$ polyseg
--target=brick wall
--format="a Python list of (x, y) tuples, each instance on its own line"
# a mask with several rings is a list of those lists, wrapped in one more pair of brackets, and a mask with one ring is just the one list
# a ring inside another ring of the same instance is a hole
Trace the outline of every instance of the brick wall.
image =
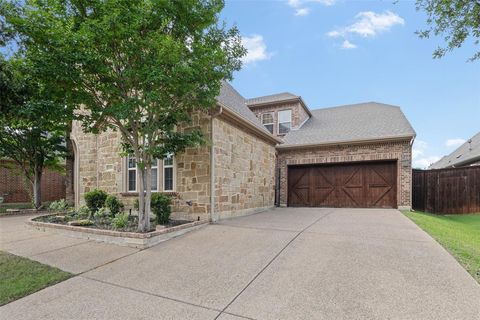
[[(25, 188), (24, 177), (18, 171), (18, 167), (15, 166), (13, 162), (6, 160), (0, 160), (0, 196), (4, 196), (4, 203), (13, 203), (30, 202), (31, 200), (28, 193)], [(61, 174), (57, 172), (44, 169), (41, 186), (42, 192), (42, 201), (53, 201), (65, 198), (65, 177)], [(15, 169), (10, 169), (13, 165)]]
[(278, 163), (280, 170), (280, 205), (287, 205), (287, 191), (288, 193), (287, 169), (288, 165), (324, 163), (335, 163), (365, 161), (382, 160), (398, 160), (397, 171), (398, 176), (397, 183), (397, 205), (400, 207), (411, 207), (411, 150), (410, 141), (400, 141), (398, 142), (374, 143), (359, 145), (343, 145), (319, 147), (305, 149), (287, 150), (279, 149), (278, 159)]
[(285, 110), (289, 109), (292, 110), (292, 130), (297, 128), (309, 117), (305, 110), (302, 106), (300, 102), (291, 102), (287, 103), (282, 103), (256, 107), (255, 106), (249, 107), (261, 121), (261, 114), (269, 112), (273, 113), (274, 123), (274, 131), (273, 135), (277, 137), (278, 129), (278, 111)]
[(216, 215), (214, 219), (219, 219), (248, 214), (274, 205), (275, 165), (275, 147), (254, 135), (232, 122), (216, 118), (213, 125), (214, 129), (215, 177), (215, 206), (214, 211)]

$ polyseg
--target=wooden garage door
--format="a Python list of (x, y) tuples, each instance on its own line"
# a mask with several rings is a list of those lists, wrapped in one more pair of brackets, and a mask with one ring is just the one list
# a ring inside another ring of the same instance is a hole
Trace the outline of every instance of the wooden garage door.
[(325, 207), (365, 207), (392, 208), (396, 207), (396, 183), (397, 179), (396, 162), (364, 162), (360, 163), (309, 166), (288, 166), (288, 206)]

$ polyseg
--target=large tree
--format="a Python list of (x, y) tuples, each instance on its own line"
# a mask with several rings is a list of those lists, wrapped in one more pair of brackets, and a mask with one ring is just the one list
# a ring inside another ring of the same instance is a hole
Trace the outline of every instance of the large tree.
[(14, 29), (20, 40), (24, 54), (43, 70), (44, 78), (50, 81), (52, 85), (64, 90), (68, 104), (82, 110), (78, 115), (86, 132), (98, 133), (110, 129), (120, 131), (125, 153), (135, 156), (138, 170), (139, 210), (139, 231), (149, 231), (151, 188), (151, 168), (153, 160), (184, 151), (188, 147), (202, 143), (206, 140), (198, 130), (178, 130), (180, 124), (190, 122), (192, 113), (207, 110), (213, 107), (223, 79), (231, 79), (233, 71), (241, 68), (240, 58), (245, 54), (238, 31), (235, 27), (229, 29), (218, 18), (224, 4), (222, 0), (193, 0), (171, 1), (149, 0), (109, 0), (99, 1), (77, 0), (50, 0), (46, 1), (27, 1), (5, 7), (4, 16), (8, 26)]
[[(433, 58), (441, 58), (448, 52), (461, 47), (465, 41), (471, 40), (477, 46), (480, 42), (480, 1), (476, 0), (416, 0), (417, 10), (425, 11), (428, 17), (427, 21), (429, 28), (416, 32), (422, 38), (428, 38), (432, 35), (438, 36), (443, 34), (446, 46), (437, 48), (433, 53)], [(480, 49), (472, 55), (468, 60), (472, 61), (480, 59)]]
[(12, 160), (15, 165), (12, 169), (18, 168), (27, 183), (26, 187), (35, 208), (41, 208), (41, 188), (42, 174), (45, 167), (60, 169), (59, 163), (65, 152), (64, 140), (63, 136), (65, 128), (64, 105), (50, 95), (50, 91), (34, 78), (31, 66), (25, 60), (13, 58), (7, 61), (0, 55), (0, 158)]

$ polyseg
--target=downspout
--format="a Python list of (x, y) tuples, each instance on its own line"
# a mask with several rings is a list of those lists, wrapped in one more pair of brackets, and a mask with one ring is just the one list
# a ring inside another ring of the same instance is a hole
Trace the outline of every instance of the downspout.
[[(410, 152), (410, 184), (411, 182), (410, 189), (410, 206), (409, 210), (413, 212), (414, 211), (413, 208), (413, 170), (412, 166), (413, 166), (412, 152)], [(414, 140), (415, 140), (415, 136), (413, 136), (410, 142), (410, 151), (413, 146)]]
[(95, 159), (96, 169), (96, 187), (98, 190), (99, 186), (99, 157), (98, 152), (99, 154), (98, 145), (98, 134), (95, 134), (95, 151), (96, 155)]
[(215, 161), (214, 138), (214, 118), (220, 115), (223, 111), (223, 107), (220, 105), (219, 111), (211, 115), (211, 135), (210, 142), (211, 140), (210, 159), (210, 218), (210, 222), (214, 222), (218, 219), (215, 216), (214, 208), (215, 204)]

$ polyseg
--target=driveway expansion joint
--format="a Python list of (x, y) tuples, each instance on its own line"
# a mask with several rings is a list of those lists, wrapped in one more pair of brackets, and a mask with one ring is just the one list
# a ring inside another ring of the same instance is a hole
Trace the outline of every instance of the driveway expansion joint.
[(297, 233), (266, 265), (256, 274), (238, 294), (230, 301), (214, 319), (215, 320), (219, 318), (223, 313), (227, 313), (225, 311), (254, 281), (285, 251), (285, 249), (303, 233), (308, 229), (321, 220), (325, 218), (334, 212), (333, 208), (325, 214), (320, 217)]
[(87, 241), (82, 241), (82, 242), (66, 246), (58, 248), (45, 251), (38, 253), (35, 254), (30, 257), (35, 257), (44, 254), (54, 252), (56, 251), (65, 249), (70, 248), (81, 245), (92, 241), (90, 240), (85, 240)]
[(173, 301), (184, 304), (208, 310), (217, 312), (221, 312), (221, 310), (209, 307), (204, 306), (186, 301), (158, 294), (147, 291), (142, 290), (125, 286), (94, 278), (89, 277), (84, 275), (78, 275), (78, 277), (101, 283), (119, 288), (125, 289), (144, 294)]

